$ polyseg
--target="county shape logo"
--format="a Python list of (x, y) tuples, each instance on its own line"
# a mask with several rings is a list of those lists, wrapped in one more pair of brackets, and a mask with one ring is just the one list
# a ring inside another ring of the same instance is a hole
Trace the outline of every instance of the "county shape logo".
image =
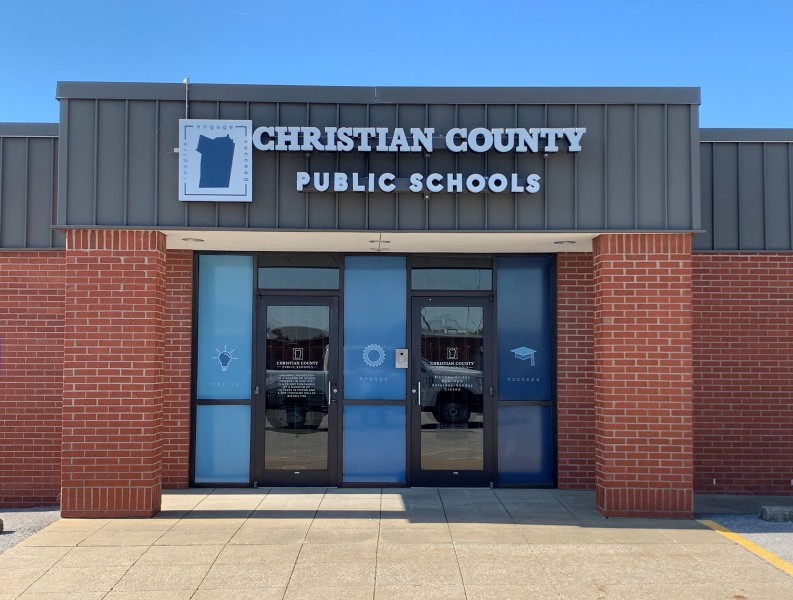
[(233, 164), (235, 144), (228, 133), (222, 137), (211, 138), (201, 134), (196, 149), (201, 155), (199, 188), (228, 188)]
[(252, 157), (251, 144), (252, 122), (248, 120), (221, 120), (183, 119), (179, 122), (180, 139), (179, 152), (180, 169), (179, 180), (179, 200), (184, 201), (246, 202), (252, 202)]

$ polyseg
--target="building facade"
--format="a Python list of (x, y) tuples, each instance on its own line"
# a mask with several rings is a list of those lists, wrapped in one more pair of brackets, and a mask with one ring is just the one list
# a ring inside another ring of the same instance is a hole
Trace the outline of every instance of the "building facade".
[(699, 130), (697, 88), (347, 88), (95, 83), (60, 83), (60, 124), (0, 124), (0, 375), (3, 380), (0, 506), (60, 503), (63, 516), (150, 516), (159, 511), (162, 490), (202, 486), (533, 486), (596, 490), (598, 510), (608, 516), (691, 516), (694, 491), (785, 494), (793, 488), (793, 349), (793, 132), (786, 130)]

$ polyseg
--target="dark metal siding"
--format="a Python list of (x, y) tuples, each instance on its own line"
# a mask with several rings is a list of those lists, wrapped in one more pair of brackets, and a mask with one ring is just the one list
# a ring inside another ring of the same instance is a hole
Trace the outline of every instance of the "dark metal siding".
[(55, 217), (57, 185), (58, 124), (0, 124), (0, 249), (44, 249), (64, 247), (64, 235), (50, 230)]
[[(177, 200), (177, 119), (185, 117), (184, 86), (169, 84), (124, 84), (62, 83), (58, 88), (62, 106), (63, 139), (60, 224), (65, 226), (231, 228), (278, 229), (578, 231), (628, 230), (690, 230), (699, 228), (698, 128), (698, 90), (689, 88), (565, 89), (328, 88), (190, 85), (189, 118), (251, 118), (256, 125), (435, 127), (437, 136), (452, 127), (518, 127), (569, 126), (587, 127), (582, 152), (550, 154), (456, 154), (437, 148), (427, 160), (422, 155), (362, 153), (254, 153), (254, 200), (251, 204), (181, 203)], [(395, 172), (401, 178), (412, 172), (540, 173), (542, 188), (538, 194), (432, 194), (429, 199), (414, 193), (303, 193), (295, 191), (295, 171)]]
[(694, 249), (702, 251), (793, 251), (793, 130), (778, 130), (704, 129), (702, 133), (701, 152), (702, 226), (705, 232), (694, 237)]

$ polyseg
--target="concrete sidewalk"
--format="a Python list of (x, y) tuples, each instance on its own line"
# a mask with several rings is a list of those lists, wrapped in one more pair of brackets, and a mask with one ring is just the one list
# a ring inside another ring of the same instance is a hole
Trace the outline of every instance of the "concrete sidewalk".
[(142, 520), (60, 520), (0, 556), (0, 600), (22, 599), (232, 599), (434, 599), (656, 599), (793, 599), (793, 578), (695, 521), (603, 519), (595, 510), (593, 493), (552, 490), (470, 489), (280, 489), (192, 490), (164, 495), (164, 510), (157, 518)]

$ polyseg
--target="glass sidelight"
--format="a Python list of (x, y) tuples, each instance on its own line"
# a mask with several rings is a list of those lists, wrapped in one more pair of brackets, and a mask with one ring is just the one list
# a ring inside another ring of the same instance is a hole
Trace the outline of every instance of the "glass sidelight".
[(259, 338), (255, 462), (258, 481), (268, 484), (299, 485), (326, 485), (335, 480), (337, 417), (336, 403), (338, 394), (337, 300), (333, 298), (262, 297), (260, 301)]
[(492, 479), (492, 426), (493, 404), (491, 374), (491, 357), (490, 304), (489, 299), (440, 297), (436, 298), (413, 298), (413, 324), (412, 405), (413, 479), (416, 484), (447, 485), (487, 485)]

